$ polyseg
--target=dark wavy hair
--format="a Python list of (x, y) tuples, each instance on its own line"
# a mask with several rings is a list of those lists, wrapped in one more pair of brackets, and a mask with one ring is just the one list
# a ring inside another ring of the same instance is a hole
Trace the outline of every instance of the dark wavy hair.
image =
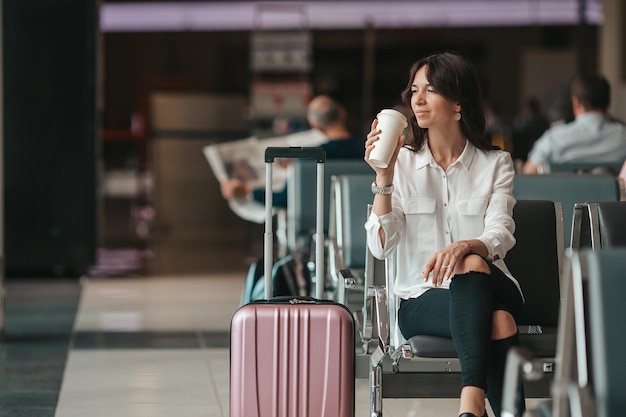
[[(461, 114), (460, 127), (463, 134), (473, 145), (482, 150), (500, 149), (488, 141), (485, 135), (486, 118), (485, 120), (483, 97), (479, 81), (474, 66), (465, 58), (454, 52), (443, 52), (428, 56), (414, 63), (410, 69), (408, 82), (406, 87), (401, 94), (402, 101), (410, 107), (412, 86), (416, 74), (422, 67), (426, 67), (426, 78), (439, 94), (461, 106)], [(409, 122), (408, 131), (407, 146), (415, 151), (421, 150), (428, 137), (428, 129), (420, 128), (415, 117), (411, 117)]]

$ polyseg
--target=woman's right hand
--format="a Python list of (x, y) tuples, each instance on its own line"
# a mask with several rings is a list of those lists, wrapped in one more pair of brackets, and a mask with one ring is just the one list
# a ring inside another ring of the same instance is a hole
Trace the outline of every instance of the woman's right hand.
[(398, 136), (398, 142), (387, 168), (376, 167), (369, 162), (369, 158), (374, 146), (375, 142), (379, 140), (379, 135), (382, 131), (377, 128), (378, 120), (374, 119), (371, 126), (371, 130), (368, 134), (365, 144), (365, 154), (364, 159), (376, 173), (376, 180), (377, 184), (384, 186), (392, 184), (393, 181), (395, 164), (400, 150), (404, 142), (404, 135)]

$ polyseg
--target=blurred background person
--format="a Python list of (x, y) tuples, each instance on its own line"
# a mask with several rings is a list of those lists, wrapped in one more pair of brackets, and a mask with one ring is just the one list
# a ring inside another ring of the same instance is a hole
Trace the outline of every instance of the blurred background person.
[(512, 130), (512, 138), (513, 144), (512, 155), (514, 159), (526, 160), (529, 152), (535, 142), (551, 125), (543, 112), (539, 100), (535, 97), (529, 97), (523, 104), (519, 115), (514, 120)]
[(523, 168), (523, 174), (535, 174), (549, 168), (550, 163), (569, 163), (573, 162), (607, 164), (619, 163), (626, 158), (626, 126), (608, 115), (607, 110), (610, 103), (610, 86), (607, 80), (601, 75), (589, 75), (576, 77), (570, 86), (572, 109), (575, 118), (572, 122), (550, 128), (536, 141)]
[[(320, 130), (327, 140), (319, 146), (326, 150), (326, 159), (362, 159), (364, 154), (364, 138), (352, 136), (347, 127), (347, 111), (339, 102), (327, 95), (318, 95), (310, 101), (307, 112), (307, 120), (311, 128)], [(222, 195), (226, 200), (235, 198), (244, 199), (250, 198), (264, 205), (265, 199), (265, 188), (253, 189), (244, 181), (237, 179), (228, 179), (221, 182), (220, 187)], [(273, 205), (278, 208), (287, 208), (287, 186), (283, 190), (273, 193)]]

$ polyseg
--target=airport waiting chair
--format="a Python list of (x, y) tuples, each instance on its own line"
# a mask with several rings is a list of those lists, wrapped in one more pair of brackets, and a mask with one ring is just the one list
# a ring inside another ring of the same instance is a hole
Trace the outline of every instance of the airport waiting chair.
[[(513, 215), (516, 225), (515, 235), (517, 242), (505, 258), (507, 265), (512, 273), (519, 281), (526, 299), (524, 317), (519, 324), (521, 343), (542, 358), (542, 368), (549, 372), (553, 368), (556, 345), (558, 317), (560, 306), (560, 288), (561, 264), (564, 251), (562, 207), (557, 201), (519, 200), (514, 208)], [(385, 289), (393, 289), (393, 259), (388, 259), (387, 283), (385, 287), (375, 287), (377, 312), (379, 344), (371, 356), (371, 416), (383, 416), (382, 398), (453, 398), (458, 397), (460, 390), (460, 367), (454, 346), (451, 339), (429, 336), (416, 336), (407, 341), (403, 339), (396, 325), (397, 299)], [(549, 379), (542, 379), (525, 386), (528, 397), (548, 397), (550, 384)]]
[[(561, 417), (605, 417), (621, 415), (626, 406), (626, 398), (623, 394), (622, 380), (626, 370), (626, 359), (623, 354), (626, 344), (626, 335), (623, 331), (623, 319), (626, 309), (622, 299), (626, 289), (626, 248), (592, 249), (588, 248), (580, 251), (568, 250), (564, 275), (564, 299), (560, 318), (557, 348), (557, 370), (553, 382), (551, 399), (538, 405), (537, 409), (527, 412), (524, 416)], [(520, 417), (520, 412), (514, 408), (514, 394), (520, 373), (527, 379), (540, 379), (543, 374), (532, 354), (523, 348), (516, 348), (509, 353), (505, 378), (503, 409), (503, 417)]]
[(593, 390), (597, 417), (610, 417), (622, 415), (626, 409), (626, 398), (623, 387), (623, 379), (626, 374), (626, 358), (623, 353), (626, 349), (626, 335), (624, 328), (623, 319), (626, 315), (626, 305), (623, 298), (626, 293), (626, 248), (615, 248), (598, 251), (588, 254), (589, 271), (589, 306), (591, 345), (591, 355)]
[(579, 203), (575, 205), (572, 223), (572, 238), (571, 247), (577, 250), (585, 248), (600, 249), (621, 246), (626, 246), (626, 201), (611, 201), (609, 202), (597, 202)]
[(373, 175), (335, 175), (332, 179), (330, 213), (328, 239), (328, 262), (333, 289), (329, 297), (347, 306), (354, 315), (357, 332), (356, 337), (361, 343), (361, 348), (355, 357), (355, 374), (357, 378), (367, 378), (369, 374), (369, 356), (370, 346), (375, 329), (372, 322), (373, 304), (373, 293), (366, 292), (368, 277), (384, 277), (384, 262), (367, 255), (366, 232), (364, 226), (370, 211), (373, 198), (371, 191)]
[[(364, 226), (370, 213), (373, 197), (371, 191), (372, 175), (335, 175), (332, 180), (331, 203), (329, 225), (329, 268), (334, 282), (336, 282), (335, 298), (338, 302), (345, 303), (353, 309), (362, 311), (362, 317), (358, 311), (357, 321), (369, 329), (366, 336), (362, 336), (365, 351), (371, 336), (372, 325), (371, 306), (373, 298), (373, 292), (367, 293), (365, 289), (373, 286), (375, 277), (382, 277), (381, 284), (384, 286), (385, 262), (368, 255), (366, 232)], [(354, 297), (355, 292), (359, 297)]]
[[(290, 250), (305, 248), (310, 244), (310, 237), (315, 227), (315, 203), (316, 165), (314, 160), (296, 160), (287, 177), (287, 197), (288, 201), (286, 225), (288, 246)], [(331, 180), (333, 176), (352, 174), (370, 175), (373, 182), (375, 174), (363, 159), (329, 159), (324, 165), (324, 232), (328, 234)]]
[[(590, 406), (590, 394), (589, 377), (586, 371), (588, 343), (585, 325), (588, 320), (585, 316), (585, 303), (583, 294), (587, 293), (587, 269), (585, 256), (578, 256), (578, 250), (598, 250), (626, 246), (626, 232), (624, 228), (626, 221), (626, 201), (575, 203), (572, 221), (571, 249), (569, 250), (564, 274), (563, 302), (559, 325), (559, 339), (557, 345), (557, 371), (554, 378), (555, 401), (549, 401), (539, 404), (534, 414), (543, 416), (568, 417), (575, 414), (587, 416), (595, 415)], [(510, 353), (505, 388), (503, 413), (510, 417), (519, 416), (513, 405), (513, 395), (519, 374), (525, 367), (524, 378), (541, 378), (542, 372), (536, 368), (533, 353), (521, 348)], [(570, 408), (570, 400), (577, 400), (574, 409)]]
[[(524, 417), (570, 417), (571, 413), (568, 398), (575, 390), (579, 408), (589, 409), (589, 383), (587, 354), (588, 350), (587, 323), (584, 296), (587, 278), (586, 257), (580, 257), (577, 251), (567, 249), (565, 258), (562, 276), (562, 299), (558, 325), (557, 344), (555, 359), (556, 369), (553, 376), (551, 395), (546, 401), (540, 402), (534, 410), (526, 410)], [(540, 380), (545, 376), (542, 368), (542, 361), (534, 359), (534, 352), (524, 347), (512, 348), (508, 355), (504, 384), (502, 417), (522, 417), (521, 410), (516, 408), (515, 395), (520, 378), (527, 380)], [(592, 417), (587, 412), (585, 416)]]
[(568, 248), (571, 243), (572, 218), (575, 204), (589, 202), (619, 201), (624, 199), (624, 187), (623, 182), (620, 178), (610, 175), (577, 174), (571, 173), (555, 173), (542, 175), (516, 175), (514, 179), (514, 186), (513, 195), (517, 200), (530, 199), (535, 199), (557, 201), (562, 204), (564, 216), (564, 238)]
[(329, 270), (336, 288), (335, 297), (338, 302), (344, 303), (347, 299), (346, 289), (352, 289), (359, 288), (363, 293), (364, 287), (367, 249), (365, 225), (368, 215), (368, 206), (373, 200), (371, 189), (373, 178), (372, 174), (366, 175), (345, 175), (333, 176), (332, 180), (330, 197), (331, 199), (328, 238), (329, 242)]
[[(295, 160), (293, 167), (289, 171), (287, 179), (286, 239), (288, 252), (294, 256), (306, 260), (307, 254), (313, 254), (313, 238), (316, 221), (316, 196), (314, 191), (316, 187), (316, 163), (312, 160)], [(330, 159), (324, 163), (324, 189), (323, 193), (324, 203), (324, 235), (327, 236), (329, 229), (331, 180), (333, 176), (351, 174), (371, 175), (371, 181), (374, 181), (374, 173), (363, 159)], [(332, 295), (333, 291), (331, 278), (327, 268), (319, 274), (314, 269), (312, 262), (307, 262), (311, 276), (315, 281), (319, 275), (326, 281), (326, 292)], [(324, 264), (328, 266), (328, 250)], [(326, 247), (329, 241), (325, 239)]]

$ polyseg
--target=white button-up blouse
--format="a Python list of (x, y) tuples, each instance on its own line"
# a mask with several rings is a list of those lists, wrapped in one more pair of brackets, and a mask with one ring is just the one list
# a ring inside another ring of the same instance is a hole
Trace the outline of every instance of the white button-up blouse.
[[(396, 295), (405, 299), (419, 296), (432, 287), (432, 274), (425, 283), (422, 274), (425, 264), (435, 251), (445, 247), (455, 240), (480, 239), (490, 252), (488, 258), (514, 282), (519, 289), (519, 284), (507, 269), (504, 260), (506, 254), (515, 244), (514, 232), (515, 228), (511, 213), (516, 200), (512, 197), (514, 173), (513, 162), (509, 153), (504, 151), (481, 151), (468, 142), (460, 157), (444, 171), (435, 161), (427, 144), (417, 153), (403, 147), (400, 151), (395, 169), (394, 190), (392, 197), (392, 211), (380, 217), (372, 213), (365, 225), (369, 249), (376, 258), (383, 259), (397, 251), (397, 273), (394, 290)], [(379, 234), (381, 226), (385, 232), (386, 241), (383, 247)], [(448, 288), (451, 280), (447, 280), (439, 288)]]

